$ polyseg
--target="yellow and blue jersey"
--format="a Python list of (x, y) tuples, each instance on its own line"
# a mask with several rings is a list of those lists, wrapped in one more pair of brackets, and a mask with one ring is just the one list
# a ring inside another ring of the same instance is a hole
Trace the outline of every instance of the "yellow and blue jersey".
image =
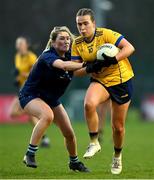
[(20, 87), (22, 86), (27, 78), (28, 77), (25, 77), (21, 75), (22, 73), (29, 74), (30, 71), (35, 62), (36, 62), (37, 58), (37, 57), (33, 52), (29, 51), (28, 52), (28, 53), (24, 55), (22, 55), (18, 53), (15, 56), (15, 67), (18, 71), (18, 82)]
[[(71, 59), (74, 60), (80, 60), (86, 62), (94, 61), (96, 58), (96, 54), (99, 47), (106, 43), (110, 43), (115, 45), (118, 46), (120, 42), (124, 37), (120, 33), (104, 28), (96, 28), (95, 34), (94, 37), (90, 43), (87, 43), (84, 39), (84, 37), (80, 36), (75, 39), (72, 45)], [(97, 80), (103, 84), (107, 87), (108, 87), (122, 83), (126, 82), (134, 76), (134, 74), (128, 58), (125, 58), (125, 59), (118, 61), (118, 64), (103, 68), (102, 69), (101, 73), (95, 74), (97, 73), (92, 73), (92, 78)]]

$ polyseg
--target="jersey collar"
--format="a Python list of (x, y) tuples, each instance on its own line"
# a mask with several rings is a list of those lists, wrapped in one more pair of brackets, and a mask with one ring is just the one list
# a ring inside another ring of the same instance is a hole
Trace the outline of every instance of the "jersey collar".
[(96, 30), (95, 28), (95, 32), (92, 39), (90, 40), (92, 41), (86, 41), (86, 38), (84, 38), (84, 40), (87, 44), (91, 43), (94, 39), (96, 34)]

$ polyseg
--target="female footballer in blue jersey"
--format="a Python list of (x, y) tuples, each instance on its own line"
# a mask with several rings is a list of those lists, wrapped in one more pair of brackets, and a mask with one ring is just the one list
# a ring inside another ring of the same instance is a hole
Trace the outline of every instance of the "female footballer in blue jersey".
[(72, 39), (72, 35), (68, 28), (64, 26), (61, 27), (55, 27), (51, 33), (50, 38), (45, 51), (39, 56), (38, 60), (33, 67), (27, 80), (22, 88), (19, 93), (19, 98), (21, 106), (27, 113), (39, 119), (33, 130), (28, 148), (23, 160), (25, 164), (29, 167), (36, 168), (37, 164), (35, 160), (35, 154), (38, 148), (39, 142), (46, 130), (52, 122), (56, 123), (62, 132), (65, 139), (66, 145), (69, 155), (70, 160), (69, 167), (70, 169), (85, 172), (90, 171), (85, 167), (83, 163), (79, 161), (77, 154), (76, 138), (73, 130), (68, 116), (66, 112), (59, 99), (64, 93), (71, 80), (73, 75), (73, 71), (77, 70), (82, 68), (82, 63), (70, 62), (71, 57), (69, 52)]
[[(98, 115), (96, 110), (99, 105), (105, 102), (110, 98), (111, 104), (111, 117), (113, 137), (114, 148), (114, 152), (111, 170), (111, 174), (120, 174), (122, 170), (122, 152), (121, 152), (123, 144), (125, 131), (125, 121), (128, 109), (131, 101), (132, 93), (132, 84), (131, 80), (134, 75), (132, 68), (129, 62), (128, 58), (134, 51), (134, 47), (119, 33), (106, 28), (100, 28), (96, 27), (96, 24), (93, 11), (91, 9), (83, 8), (77, 12), (76, 19), (77, 26), (80, 36), (75, 39), (72, 45), (72, 60), (82, 62), (86, 62), (89, 67), (85, 71), (91, 75), (91, 83), (87, 91), (84, 102), (85, 117), (86, 117), (90, 138), (90, 143), (86, 152), (83, 157), (86, 158), (90, 158), (94, 156), (97, 152), (101, 150), (101, 147), (98, 140)], [(119, 53), (114, 57), (109, 57), (104, 54), (104, 60), (99, 62), (96, 58), (96, 53), (100, 46), (106, 43), (110, 43), (115, 45), (120, 49)], [(92, 64), (98, 65), (98, 73), (93, 73), (90, 68)], [(77, 70), (80, 71), (80, 75), (86, 75), (84, 70)]]

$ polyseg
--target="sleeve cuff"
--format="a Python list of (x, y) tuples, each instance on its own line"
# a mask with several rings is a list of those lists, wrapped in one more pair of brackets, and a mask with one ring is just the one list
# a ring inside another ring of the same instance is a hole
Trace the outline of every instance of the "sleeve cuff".
[(118, 46), (120, 42), (124, 37), (122, 34), (117, 40), (115, 43), (115, 46)]

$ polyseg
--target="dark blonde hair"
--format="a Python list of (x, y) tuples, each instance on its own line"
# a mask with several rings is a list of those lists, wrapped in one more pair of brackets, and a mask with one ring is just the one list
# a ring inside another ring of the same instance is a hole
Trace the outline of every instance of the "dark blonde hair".
[(24, 36), (19, 36), (18, 38), (17, 36), (15, 43), (17, 43), (17, 41), (22, 40), (24, 40), (26, 43), (28, 47), (29, 48), (31, 44), (30, 41), (30, 39), (28, 37)]
[(49, 49), (52, 45), (52, 41), (53, 43), (55, 41), (57, 37), (60, 32), (67, 32), (69, 35), (71, 39), (72, 42), (75, 36), (71, 33), (71, 32), (68, 27), (64, 26), (57, 26), (55, 27), (54, 27), (50, 34), (50, 37), (47, 44), (45, 49)]
[(89, 15), (93, 23), (94, 19), (95, 21), (94, 13), (91, 9), (87, 8), (82, 8), (81, 10), (80, 8), (76, 15), (76, 18), (78, 16), (82, 16)]

